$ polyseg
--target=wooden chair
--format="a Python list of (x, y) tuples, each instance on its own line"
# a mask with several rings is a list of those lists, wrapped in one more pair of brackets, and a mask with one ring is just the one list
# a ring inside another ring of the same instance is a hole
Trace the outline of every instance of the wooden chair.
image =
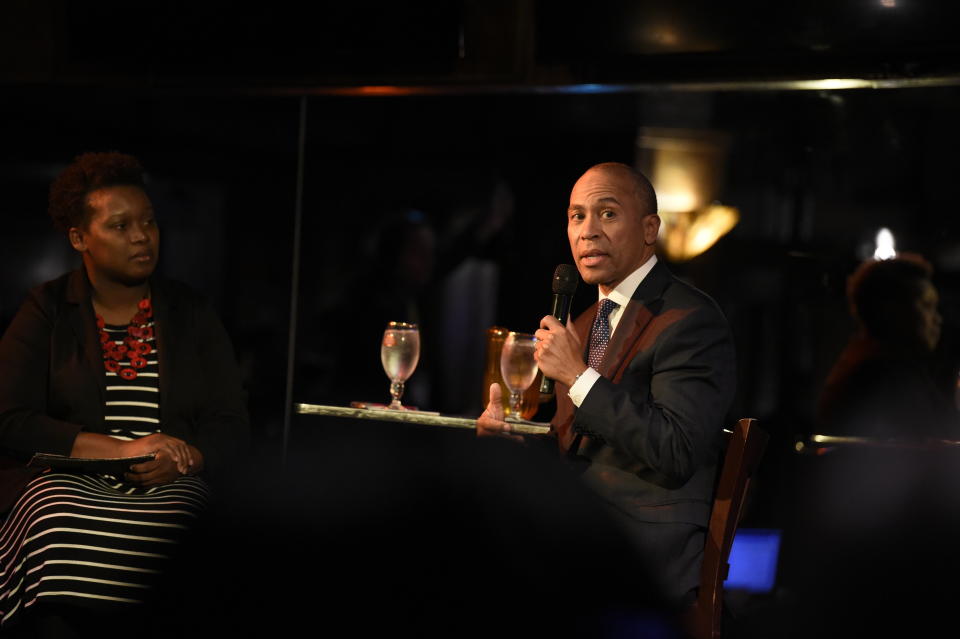
[(728, 560), (734, 537), (740, 520), (752, 477), (758, 467), (769, 437), (758, 425), (755, 419), (745, 418), (739, 420), (732, 431), (724, 431), (727, 436), (727, 447), (722, 460), (706, 541), (698, 598), (686, 612), (683, 620), (686, 631), (694, 639), (719, 639), (722, 613), (723, 585), (729, 570)]

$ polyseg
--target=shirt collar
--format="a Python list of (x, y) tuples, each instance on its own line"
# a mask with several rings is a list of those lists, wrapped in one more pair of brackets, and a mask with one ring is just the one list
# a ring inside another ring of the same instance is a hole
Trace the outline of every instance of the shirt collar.
[(622, 308), (631, 300), (634, 293), (640, 284), (657, 262), (657, 255), (652, 255), (646, 262), (628, 276), (605, 297), (601, 292), (599, 295), (599, 300), (608, 297)]

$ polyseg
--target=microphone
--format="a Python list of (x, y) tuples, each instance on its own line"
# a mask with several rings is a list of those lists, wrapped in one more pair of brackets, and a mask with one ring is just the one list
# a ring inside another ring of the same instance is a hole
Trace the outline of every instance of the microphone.
[[(553, 307), (551, 313), (562, 324), (566, 324), (572, 299), (577, 287), (579, 279), (577, 269), (572, 264), (561, 264), (556, 267), (552, 281), (553, 299)], [(554, 380), (543, 376), (540, 388), (541, 394), (552, 394), (554, 390)]]

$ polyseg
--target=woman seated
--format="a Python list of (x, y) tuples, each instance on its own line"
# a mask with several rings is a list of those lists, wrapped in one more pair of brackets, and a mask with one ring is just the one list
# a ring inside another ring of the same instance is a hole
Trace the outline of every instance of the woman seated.
[(833, 367), (820, 398), (818, 409), (819, 427), (824, 434), (889, 438), (915, 438), (960, 439), (956, 410), (951, 400), (935, 382), (931, 370), (933, 353), (939, 341), (942, 320), (938, 310), (938, 293), (931, 280), (932, 266), (918, 255), (902, 254), (895, 259), (864, 262), (849, 279), (847, 295), (851, 313), (859, 326)]
[[(208, 503), (208, 478), (222, 476), (248, 445), (249, 429), (238, 368), (229, 338), (210, 306), (183, 284), (163, 279), (154, 273), (159, 253), (159, 231), (137, 159), (118, 153), (90, 153), (79, 156), (53, 183), (50, 193), (50, 215), (82, 258), (82, 267), (33, 289), (0, 341), (0, 632), (14, 627), (34, 635), (59, 625), (74, 626), (92, 618), (99, 625), (132, 612), (145, 600), (173, 551)], [(35, 452), (82, 458), (153, 457), (127, 466), (122, 476), (64, 471), (29, 464)]]

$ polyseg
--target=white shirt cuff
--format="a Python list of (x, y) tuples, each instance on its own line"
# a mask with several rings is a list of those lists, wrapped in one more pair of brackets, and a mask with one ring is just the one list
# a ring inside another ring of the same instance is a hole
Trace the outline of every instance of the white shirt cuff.
[(592, 368), (588, 367), (578, 378), (570, 388), (568, 394), (575, 406), (579, 407), (584, 400), (594, 384), (601, 377), (599, 373)]

